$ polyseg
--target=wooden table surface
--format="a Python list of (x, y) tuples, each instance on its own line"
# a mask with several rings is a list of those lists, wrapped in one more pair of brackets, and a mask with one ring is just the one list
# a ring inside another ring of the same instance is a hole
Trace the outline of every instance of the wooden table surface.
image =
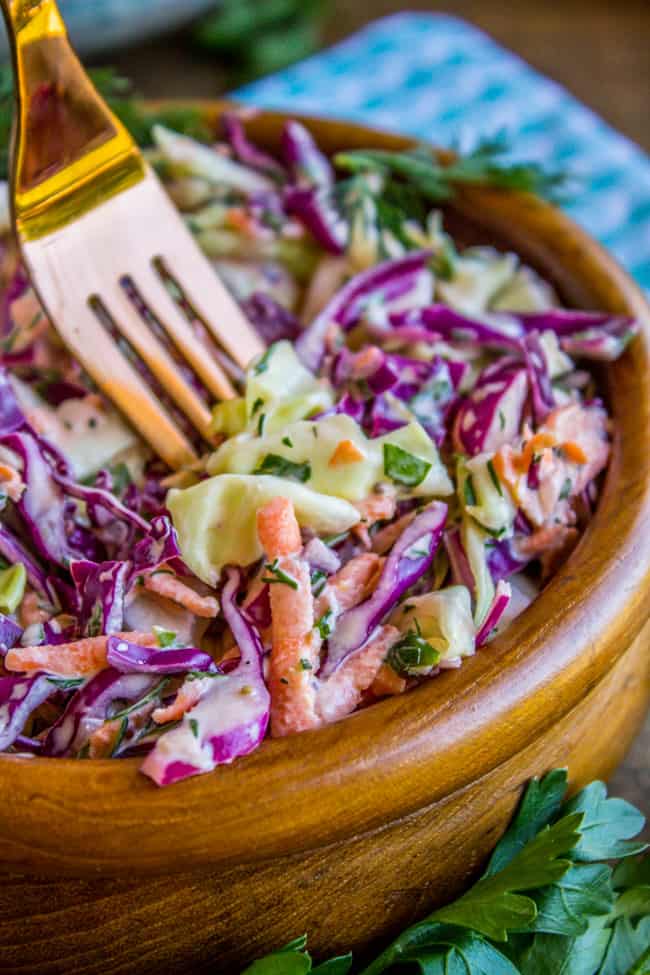
[[(498, 4), (482, 0), (448, 0), (442, 3), (426, 0), (331, 0), (331, 14), (325, 33), (326, 43), (333, 43), (374, 19), (403, 9), (450, 12), (473, 22), (542, 72), (560, 82), (622, 132), (650, 151), (650, 55), (647, 48), (650, 35), (650, 3), (646, 0), (622, 0), (614, 5), (610, 0), (565, 0), (561, 3), (532, 0), (511, 0)], [(216, 61), (192, 48), (186, 36), (179, 35), (145, 44), (110, 59), (146, 96), (214, 96), (226, 90), (224, 71)], [(611, 782), (611, 790), (635, 803), (650, 819), (650, 716), (639, 738)]]

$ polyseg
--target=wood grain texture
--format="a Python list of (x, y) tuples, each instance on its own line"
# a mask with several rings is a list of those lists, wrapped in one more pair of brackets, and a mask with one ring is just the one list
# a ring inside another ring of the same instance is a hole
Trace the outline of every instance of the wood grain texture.
[[(90, 973), (202, 971), (219, 961), (225, 970), (308, 929), (316, 951), (369, 945), (451, 895), (473, 874), (504, 826), (526, 779), (552, 766), (569, 764), (574, 785), (613, 771), (641, 721), (648, 696), (648, 628), (641, 633), (650, 611), (650, 314), (641, 294), (604, 251), (558, 212), (537, 200), (485, 191), (467, 191), (450, 215), (465, 236), (510, 245), (556, 282), (568, 304), (630, 312), (642, 319), (642, 334), (622, 360), (605, 371), (604, 380), (616, 426), (611, 463), (596, 516), (577, 549), (528, 611), (501, 637), (454, 672), (447, 672), (408, 695), (383, 702), (341, 723), (291, 738), (266, 742), (255, 754), (211, 774), (159, 791), (138, 773), (136, 762), (47, 761), (3, 756), (0, 760), (0, 869), (6, 873), (0, 891), (0, 973)], [(312, 127), (327, 150), (367, 144), (402, 146), (405, 141), (340, 124), (313, 121)], [(282, 116), (262, 114), (254, 124), (253, 136), (270, 149), (277, 143)]]

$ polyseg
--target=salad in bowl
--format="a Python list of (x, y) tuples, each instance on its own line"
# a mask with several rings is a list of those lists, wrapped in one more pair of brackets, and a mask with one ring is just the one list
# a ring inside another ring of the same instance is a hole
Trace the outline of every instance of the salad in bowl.
[[(3, 327), (0, 387), (0, 662), (0, 752), (82, 759), (140, 757), (142, 772), (162, 786), (231, 762), (259, 747), (267, 734), (279, 738), (339, 721), (387, 696), (406, 693), (481, 650), (534, 600), (553, 570), (569, 556), (589, 522), (610, 452), (611, 424), (590, 364), (618, 359), (636, 330), (628, 317), (563, 309), (553, 287), (513, 254), (454, 240), (430, 201), (440, 197), (440, 174), (420, 149), (410, 153), (353, 152), (329, 161), (300, 122), (287, 122), (278, 159), (251, 143), (239, 115), (226, 114), (224, 141), (210, 146), (158, 125), (150, 158), (200, 244), (268, 347), (237, 379), (239, 396), (214, 405), (208, 440), (193, 434), (201, 460), (181, 472), (165, 469), (88, 381), (57, 338), (5, 232), (2, 251)], [(206, 346), (233, 374), (233, 366), (192, 314), (191, 297), (175, 294)], [(153, 330), (165, 335), (147, 308), (138, 306)]]

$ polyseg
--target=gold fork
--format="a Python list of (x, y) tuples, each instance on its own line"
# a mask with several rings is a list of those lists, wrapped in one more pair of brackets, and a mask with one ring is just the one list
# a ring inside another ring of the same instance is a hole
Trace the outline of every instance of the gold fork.
[[(128, 133), (97, 93), (72, 49), (55, 0), (0, 0), (11, 40), (16, 84), (17, 116), (12, 147), (13, 222), (32, 283), (58, 333), (83, 368), (154, 449), (174, 469), (196, 458), (185, 433), (145, 380), (153, 375), (158, 388), (205, 437), (211, 413), (169, 350), (173, 347), (215, 398), (228, 398), (235, 394), (229, 378), (190, 324), (194, 314), (220, 348), (242, 369), (264, 348), (259, 338), (219, 280)], [(153, 316), (170, 342), (166, 347), (149, 327)], [(131, 347), (130, 359), (117, 346), (118, 335)], [(185, 296), (181, 305), (171, 293)]]

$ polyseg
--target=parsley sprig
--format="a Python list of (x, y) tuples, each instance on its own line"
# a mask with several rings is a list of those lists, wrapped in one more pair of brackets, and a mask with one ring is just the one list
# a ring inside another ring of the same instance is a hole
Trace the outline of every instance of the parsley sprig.
[(549, 170), (537, 162), (513, 162), (508, 159), (509, 147), (505, 134), (501, 133), (495, 137), (480, 141), (475, 148), (447, 164), (441, 163), (430, 148), (423, 145), (401, 152), (365, 149), (342, 152), (336, 155), (334, 161), (339, 168), (355, 173), (377, 173), (388, 178), (388, 183), (409, 186), (430, 202), (444, 202), (453, 197), (458, 187), (464, 184), (480, 185), (509, 190), (525, 191), (551, 199), (561, 199), (567, 191), (568, 177), (565, 172)]
[[(378, 975), (386, 971), (419, 972), (426, 975), (645, 975), (650, 971), (650, 856), (637, 858), (646, 845), (633, 839), (643, 827), (644, 818), (636, 808), (622, 800), (608, 797), (604, 783), (594, 782), (566, 802), (567, 771), (558, 769), (529, 784), (513, 821), (495, 849), (482, 877), (462, 896), (405, 931), (359, 974)], [(354, 966), (351, 954), (340, 956), (313, 968), (304, 936), (247, 968), (244, 975), (348, 975)], [(602, 861), (623, 858), (616, 869)]]

